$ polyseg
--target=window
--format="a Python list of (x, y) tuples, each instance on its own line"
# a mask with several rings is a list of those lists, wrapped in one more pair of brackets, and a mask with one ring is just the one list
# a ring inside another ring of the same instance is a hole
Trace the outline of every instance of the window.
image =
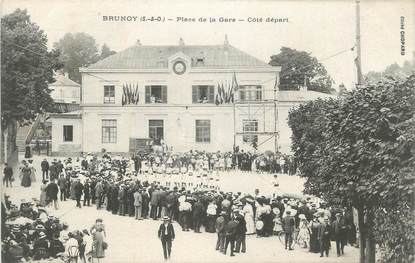
[(149, 120), (149, 137), (155, 140), (163, 139), (164, 137), (164, 121), (162, 120)]
[[(258, 121), (256, 120), (243, 120), (243, 132), (248, 132), (246, 133), (253, 132), (258, 132)], [(258, 141), (258, 135), (254, 134), (246, 134), (248, 135), (243, 135), (243, 142), (249, 143), (253, 143), (253, 142), (257, 143)]]
[(102, 120), (102, 143), (116, 143), (117, 141), (117, 120), (109, 119), (104, 119), (106, 120)]
[(239, 88), (240, 101), (258, 101), (262, 99), (262, 86), (258, 85), (240, 85)]
[(71, 125), (64, 125), (63, 128), (63, 141), (66, 142), (72, 142), (73, 140), (73, 126)]
[(196, 120), (196, 142), (205, 143), (209, 143), (210, 141), (210, 120)]
[(200, 86), (192, 86), (192, 102), (195, 103), (214, 103), (214, 86), (208, 86), (204, 85), (202, 86), (198, 85)]
[(167, 103), (167, 86), (162, 86), (156, 85), (158, 86), (146, 86), (145, 89), (145, 102), (148, 103)]
[(105, 86), (104, 87), (104, 104), (114, 104), (115, 102), (115, 86), (113, 85), (107, 85)]

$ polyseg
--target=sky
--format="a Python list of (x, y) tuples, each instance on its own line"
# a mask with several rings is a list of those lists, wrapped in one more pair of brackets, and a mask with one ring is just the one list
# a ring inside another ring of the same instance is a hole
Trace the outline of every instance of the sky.
[[(106, 43), (112, 50), (119, 51), (135, 44), (138, 38), (143, 45), (177, 45), (181, 37), (187, 45), (215, 45), (223, 43), (226, 33), (230, 44), (268, 63), (271, 55), (277, 54), (282, 46), (309, 52), (323, 63), (336, 84), (344, 83), (348, 89), (353, 88), (356, 78), (354, 60), (356, 53), (350, 50), (355, 44), (356, 20), (355, 1), (282, 1), (264, 0), (260, 1), (216, 0), (179, 0), (173, 1), (117, 0), (2, 0), (1, 15), (13, 12), (16, 8), (27, 9), (33, 22), (37, 23), (47, 34), (49, 48), (68, 32), (84, 32), (94, 37), (99, 45)], [(388, 65), (414, 59), (415, 45), (415, 1), (407, 0), (383, 1), (361, 0), (361, 17), (362, 69), (364, 74), (370, 71), (382, 71)], [(113, 22), (103, 20), (103, 16), (158, 16), (165, 17), (166, 22)], [(177, 17), (193, 18), (197, 20), (201, 17), (216, 17), (235, 18), (237, 22), (206, 23), (196, 22), (177, 22)], [(276, 18), (289, 18), (287, 23), (248, 22), (247, 18), (260, 18), (264, 20), (269, 17)], [(405, 55), (401, 55), (401, 26), (402, 16), (404, 21)], [(167, 21), (168, 17), (174, 21)]]

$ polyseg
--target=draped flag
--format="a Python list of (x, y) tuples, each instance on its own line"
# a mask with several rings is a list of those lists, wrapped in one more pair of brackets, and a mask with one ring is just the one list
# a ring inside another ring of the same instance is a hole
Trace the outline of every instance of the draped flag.
[(232, 103), (234, 103), (234, 98), (235, 98), (234, 94), (238, 89), (238, 85), (236, 77), (236, 73), (234, 73), (231, 81), (226, 80), (225, 83), (223, 82), (217, 84), (217, 90), (215, 100), (215, 104), (217, 105), (225, 103), (227, 104)]
[(137, 104), (138, 104), (139, 100), (139, 96), (138, 85), (137, 83), (134, 87), (134, 84), (128, 83), (130, 84), (124, 84), (123, 86), (122, 105)]

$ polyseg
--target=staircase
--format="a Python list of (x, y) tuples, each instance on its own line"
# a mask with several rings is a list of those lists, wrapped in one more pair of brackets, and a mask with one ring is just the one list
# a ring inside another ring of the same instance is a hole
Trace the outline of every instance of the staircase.
[(43, 118), (43, 114), (39, 114), (36, 118), (34, 122), (30, 125), (25, 126), (21, 127), (18, 127), (17, 131), (16, 140), (16, 145), (18, 149), (18, 152), (25, 152), (25, 146), (29, 144), (31, 144), (30, 143), (37, 128), (40, 122)]
[(18, 152), (25, 152), (26, 139), (29, 132), (31, 128), (31, 125), (27, 125), (29, 126), (18, 127), (17, 132), (16, 139), (16, 143), (18, 150)]

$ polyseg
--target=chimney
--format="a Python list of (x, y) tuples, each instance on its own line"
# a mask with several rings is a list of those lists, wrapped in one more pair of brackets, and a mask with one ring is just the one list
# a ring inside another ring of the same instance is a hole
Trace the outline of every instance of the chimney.
[(227, 48), (229, 47), (229, 42), (227, 34), (225, 34), (224, 47)]
[(228, 60), (229, 58), (228, 53), (229, 47), (229, 43), (228, 39), (227, 34), (225, 34), (224, 47), (224, 52), (226, 64), (228, 64)]
[(183, 39), (181, 37), (179, 40), (179, 46), (183, 47), (185, 44)]
[(69, 73), (68, 72), (64, 72), (65, 79), (66, 78), (70, 79), (69, 78)]

